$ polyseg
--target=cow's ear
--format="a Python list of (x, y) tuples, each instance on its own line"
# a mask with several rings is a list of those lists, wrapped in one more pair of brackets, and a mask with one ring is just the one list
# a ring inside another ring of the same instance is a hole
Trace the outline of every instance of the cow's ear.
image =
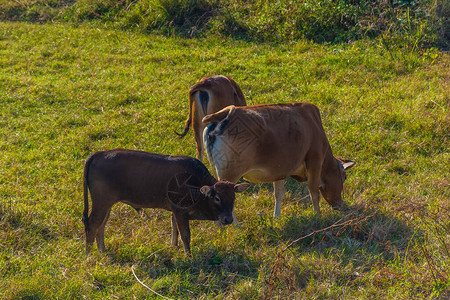
[(200, 188), (200, 192), (204, 195), (208, 197), (210, 197), (213, 189), (211, 186), (204, 185), (206, 186), (204, 186)]
[(350, 160), (346, 160), (343, 162), (343, 166), (344, 170), (346, 170), (352, 167), (357, 163)]
[(236, 184), (234, 187), (234, 189), (235, 193), (239, 193), (243, 192), (248, 189), (251, 185), (252, 184), (246, 183), (242, 183), (240, 184)]

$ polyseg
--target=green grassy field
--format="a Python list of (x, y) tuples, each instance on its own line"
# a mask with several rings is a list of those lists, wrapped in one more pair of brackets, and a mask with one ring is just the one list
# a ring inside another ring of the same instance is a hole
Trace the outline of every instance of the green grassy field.
[[(386, 40), (325, 45), (302, 41), (271, 45), (220, 37), (187, 39), (80, 26), (2, 22), (0, 29), (0, 299), (97, 298), (158, 298), (149, 288), (172, 299), (251, 299), (264, 298), (295, 299), (390, 298), (394, 299), (449, 298), (450, 185), (449, 124), (450, 56), (435, 49), (417, 51), (389, 46)], [(312, 102), (320, 108), (326, 131), (335, 154), (356, 161), (357, 165), (349, 171), (344, 191), (347, 210), (338, 213), (321, 200), (322, 217), (315, 216), (305, 186), (289, 181), (280, 219), (272, 219), (273, 201), (271, 185), (258, 185), (237, 197), (236, 212), (241, 224), (239, 228), (231, 226), (222, 231), (212, 222), (191, 222), (193, 258), (185, 258), (183, 250), (170, 248), (170, 213), (159, 210), (146, 210), (146, 214), (139, 214), (127, 205), (115, 205), (106, 228), (106, 254), (95, 252), (86, 258), (82, 221), (82, 171), (84, 159), (94, 151), (119, 147), (153, 152), (195, 156), (195, 147), (192, 132), (182, 141), (172, 132), (181, 130), (188, 112), (188, 88), (202, 77), (213, 74), (230, 75), (239, 83), (249, 104), (299, 102)], [(290, 242), (316, 231), (315, 235), (304, 238), (283, 251)]]

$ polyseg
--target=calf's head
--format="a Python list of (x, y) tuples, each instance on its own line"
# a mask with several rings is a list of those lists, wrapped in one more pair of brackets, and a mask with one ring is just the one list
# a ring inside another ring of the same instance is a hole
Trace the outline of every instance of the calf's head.
[(203, 186), (200, 190), (201, 193), (206, 196), (208, 202), (212, 208), (220, 223), (225, 225), (233, 223), (233, 215), (232, 215), (234, 204), (235, 197), (235, 193), (240, 193), (246, 190), (250, 185), (249, 183), (234, 184), (230, 182), (226, 181), (217, 181), (214, 185), (210, 186)]
[(322, 195), (329, 204), (335, 209), (339, 209), (344, 203), (341, 195), (343, 188), (343, 184), (347, 177), (346, 170), (350, 168), (356, 164), (356, 163), (350, 160), (346, 160), (335, 157), (333, 163), (323, 172), (319, 188)]

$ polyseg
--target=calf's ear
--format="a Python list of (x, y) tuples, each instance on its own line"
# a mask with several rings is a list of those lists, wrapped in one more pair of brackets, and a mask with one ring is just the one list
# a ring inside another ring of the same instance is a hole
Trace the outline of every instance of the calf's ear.
[(343, 165), (344, 170), (346, 170), (352, 167), (357, 163), (350, 160), (344, 160)]
[(200, 192), (204, 195), (208, 197), (211, 196), (212, 191), (212, 187), (210, 186), (204, 185), (206, 186), (204, 186), (200, 188)]
[(250, 187), (252, 185), (248, 183), (242, 183), (240, 184), (236, 184), (234, 187), (235, 194), (236, 193), (240, 193), (244, 191)]

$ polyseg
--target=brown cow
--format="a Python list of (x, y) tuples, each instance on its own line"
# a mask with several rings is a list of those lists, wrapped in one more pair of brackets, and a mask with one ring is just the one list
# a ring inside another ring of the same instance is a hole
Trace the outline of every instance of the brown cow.
[(197, 159), (203, 161), (203, 141), (202, 136), (205, 126), (201, 121), (204, 116), (218, 111), (229, 105), (245, 106), (246, 102), (243, 94), (239, 86), (231, 77), (219, 75), (204, 77), (198, 82), (190, 88), (189, 95), (189, 115), (185, 123), (184, 131), (179, 135), (181, 139), (186, 135), (192, 122), (193, 131), (194, 131), (197, 149), (196, 153)]
[(274, 216), (280, 216), (280, 205), (284, 195), (284, 179), (291, 177), (300, 182), (307, 181), (315, 213), (320, 214), (319, 203), (320, 197), (319, 190), (328, 203), (336, 208), (343, 204), (341, 194), (346, 176), (345, 170), (356, 163), (334, 157), (323, 127), (319, 111), (315, 105), (307, 103), (294, 103), (294, 104), (260, 105), (241, 107), (230, 106), (216, 113), (206, 116), (203, 120), (204, 124), (209, 124), (204, 131), (204, 142), (208, 157), (219, 179), (236, 183), (241, 177), (255, 183), (273, 182), (274, 186), (275, 202)]
[[(96, 238), (99, 250), (104, 251), (104, 229), (112, 206), (119, 201), (128, 204), (137, 210), (144, 208), (162, 208), (172, 212), (172, 245), (176, 247), (179, 231), (186, 254), (190, 254), (190, 237), (189, 220), (216, 220), (225, 225), (233, 222), (232, 211), (235, 198), (235, 192), (243, 192), (250, 184), (234, 184), (229, 182), (216, 180), (199, 160), (185, 156), (179, 156), (163, 155), (131, 150), (116, 149), (116, 150), (97, 152), (93, 154), (86, 160), (84, 170), (84, 208), (83, 219), (86, 235), (86, 251), (88, 255)], [(92, 211), (88, 218), (89, 205), (88, 192), (90, 192), (92, 203)]]

